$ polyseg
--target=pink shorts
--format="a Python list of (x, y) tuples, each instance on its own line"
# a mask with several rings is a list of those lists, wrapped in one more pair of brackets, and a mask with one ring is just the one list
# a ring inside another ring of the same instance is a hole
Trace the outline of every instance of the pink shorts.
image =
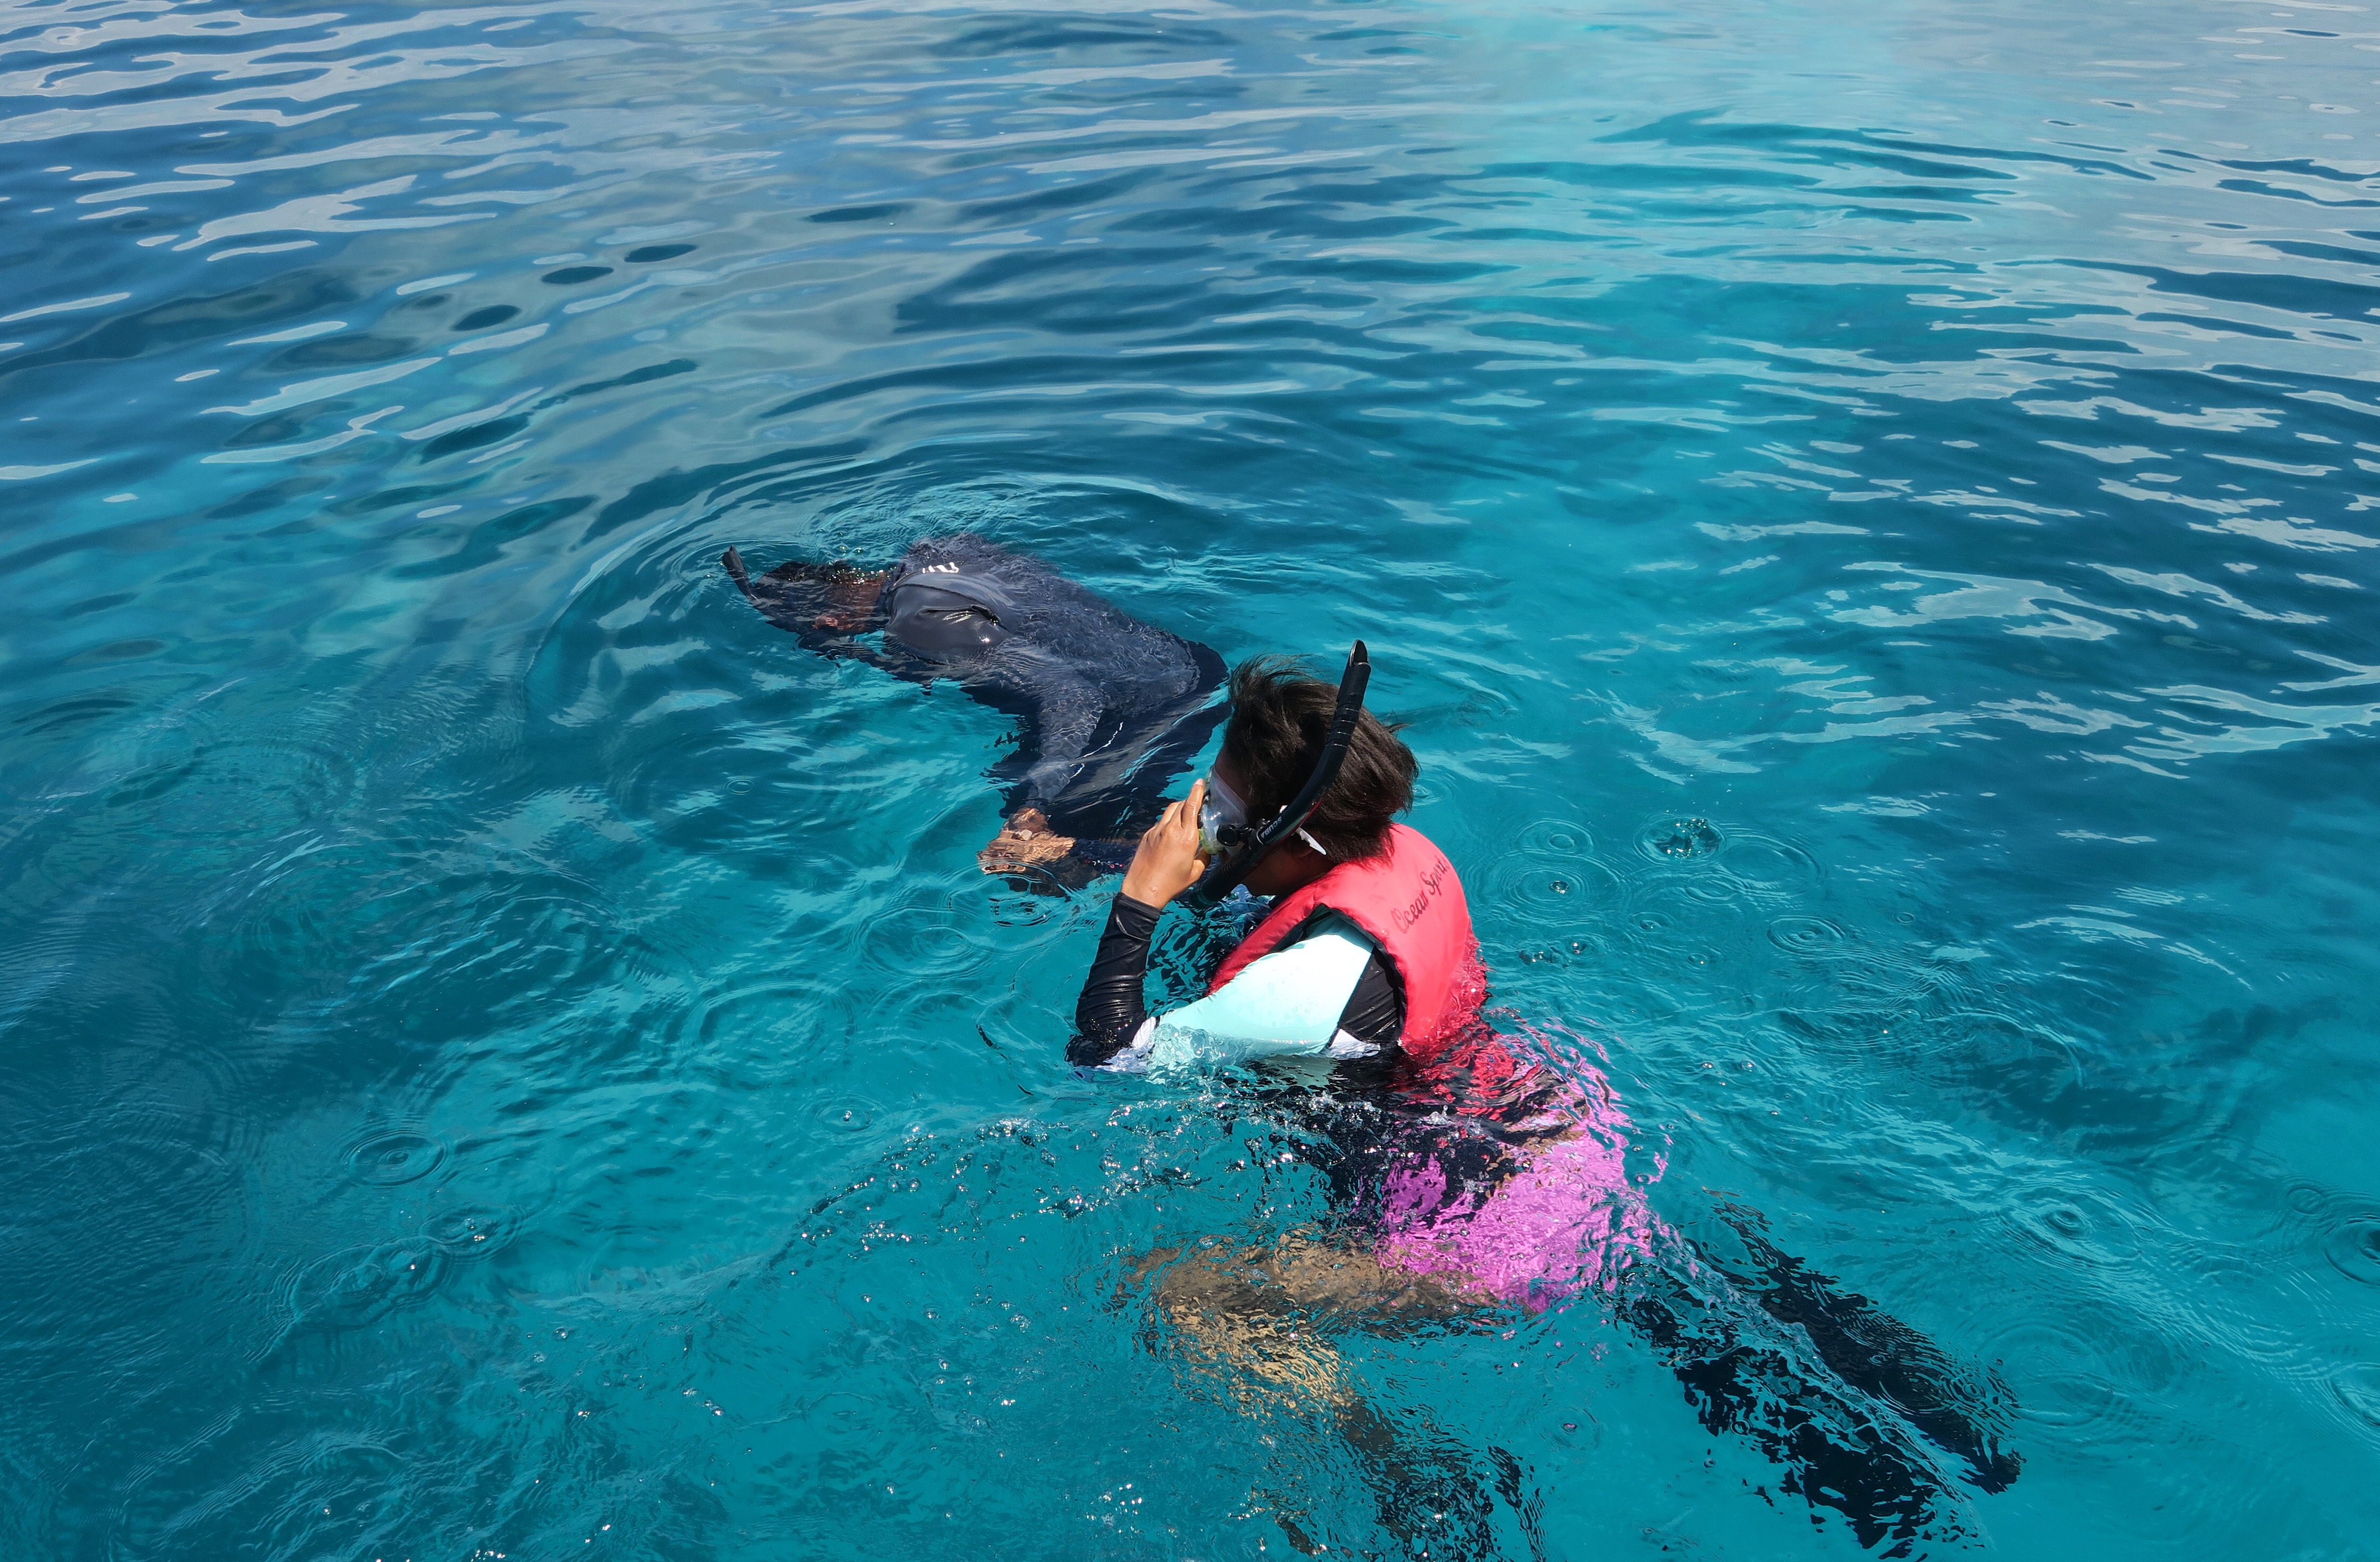
[(1484, 1195), (1450, 1190), (1445, 1169), (1436, 1159), (1418, 1157), (1387, 1175), (1385, 1192), (1385, 1229), (1375, 1249), (1385, 1265), (1486, 1292), (1505, 1303), (1536, 1313), (1587, 1287), (1611, 1290), (1621, 1272), (1648, 1253), (1658, 1227), (1638, 1188), (1630, 1181), (1622, 1157), (1628, 1123), (1600, 1080), (1593, 1080), (1569, 1104), (1577, 1120), (1559, 1137), (1541, 1140), (1526, 1151), (1524, 1164)]

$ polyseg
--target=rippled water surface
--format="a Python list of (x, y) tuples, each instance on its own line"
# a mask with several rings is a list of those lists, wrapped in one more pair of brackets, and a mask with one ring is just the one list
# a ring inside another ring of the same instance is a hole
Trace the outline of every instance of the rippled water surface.
[[(1663, 1218), (1702, 1231), (1721, 1199), (1764, 1210), (1782, 1243), (2006, 1381), (2022, 1479), (1969, 1502), (1971, 1532), (2018, 1556), (2347, 1558), (2380, 1548), (2380, 1180), (2374, 1056), (2380, 466), (2380, 15), (2361, 5), (1175, 5), (1160, 10), (813, 5), (27, 3), (0, 14), (0, 1553), (50, 1558), (1246, 1556), (1286, 1552), (1270, 1494), (1293, 1484), (1314, 1537), (1380, 1554), (1365, 1451), (1170, 1355), (1117, 1284), (1133, 1254), (1209, 1232), (1257, 1239), (1317, 1217), (1322, 1193), (1228, 1096), (1075, 1079), (1061, 1052), (1103, 903), (1017, 895), (977, 874), (1005, 724), (961, 697), (808, 657), (743, 606), (717, 555), (886, 558), (913, 537), (972, 526), (1230, 655), (1372, 645), (1374, 708), (1411, 723), (1428, 830), (1465, 877), (1507, 1024), (1559, 1023), (1606, 1058)], [(1704, 1434), (1663, 1364), (1590, 1300), (1539, 1318), (1344, 1344), (1367, 1396), (1422, 1446), (1511, 1460), (1506, 1556), (1852, 1556), (1859, 1544), (1742, 1441)]]

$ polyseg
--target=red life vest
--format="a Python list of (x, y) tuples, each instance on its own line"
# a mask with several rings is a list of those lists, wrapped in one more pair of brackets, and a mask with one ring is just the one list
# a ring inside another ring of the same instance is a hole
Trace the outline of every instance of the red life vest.
[(1225, 959), (1208, 988), (1210, 994), (1221, 988), (1250, 963), (1275, 950), (1323, 910), (1336, 911), (1360, 927), (1390, 961), (1403, 988), (1404, 1020), (1399, 1042), (1410, 1059), (1426, 1063), (1475, 1026), (1485, 994), (1485, 977), (1463, 887), (1445, 855), (1420, 832), (1398, 823), (1390, 827), (1388, 854), (1380, 858), (1336, 866), (1313, 882), (1278, 901), (1270, 913)]

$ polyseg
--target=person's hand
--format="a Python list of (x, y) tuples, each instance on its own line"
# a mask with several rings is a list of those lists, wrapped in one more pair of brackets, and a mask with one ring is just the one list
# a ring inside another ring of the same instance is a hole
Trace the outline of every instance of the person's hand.
[(1206, 868), (1199, 855), (1200, 835), (1199, 817), (1204, 800), (1205, 781), (1195, 782), (1188, 796), (1169, 805), (1160, 818), (1143, 834), (1121, 890), (1123, 894), (1148, 906), (1161, 908), (1198, 881)]
[(1075, 838), (1056, 834), (1046, 817), (1038, 807), (1027, 806), (1005, 821), (1000, 834), (978, 854), (978, 866), (987, 874), (1011, 874), (1035, 864), (1054, 861), (1066, 855), (1075, 847)]

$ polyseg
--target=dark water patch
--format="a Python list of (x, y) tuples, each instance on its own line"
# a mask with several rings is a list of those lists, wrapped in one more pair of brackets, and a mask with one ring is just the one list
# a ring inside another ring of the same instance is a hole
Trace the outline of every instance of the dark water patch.
[[(1751, 148), (1770, 158), (1781, 154), (1841, 165), (1873, 167), (1920, 179), (2011, 179), (2017, 176), (2001, 169), (1911, 155), (1921, 144), (1887, 141), (1857, 132), (1781, 124), (1760, 124), (1729, 120), (1690, 110), (1639, 127), (1597, 138), (1602, 142), (1615, 144), (1655, 142), (1671, 146)], [(2001, 154), (1983, 151), (1982, 155), (1996, 159)]]
[(644, 384), (694, 371), (699, 367), (694, 360), (679, 358), (643, 367), (611, 379), (577, 385), (565, 392), (540, 400), (533, 410), (543, 410), (581, 397)]
[(403, 357), (416, 349), (418, 344), (412, 338), (362, 333), (319, 337), (291, 345), (274, 354), (265, 367), (276, 370), (303, 370), (334, 369), (384, 362)]
[(468, 478), (451, 483), (399, 486), (368, 491), (339, 502), (331, 507), (334, 513), (345, 515), (366, 515), (392, 509), (431, 505), (445, 496), (470, 488), (479, 479)]
[(347, 981), (348, 963), (377, 936), (387, 937), (406, 920), (402, 900), (393, 896), (373, 855), (351, 841), (256, 865), (237, 884), (210, 901), (205, 910), (206, 938), (200, 965), (212, 987), (249, 1010), (268, 1011), (306, 998), (328, 998)]
[(61, 701), (14, 718), (15, 725), (30, 735), (43, 735), (66, 733), (114, 714), (137, 708), (138, 702), (128, 697), (113, 695), (91, 695)]
[(611, 274), (614, 268), (600, 265), (580, 265), (561, 268), (544, 274), (540, 279), (546, 285), (564, 286), (583, 285)]
[(509, 305), (491, 305), (473, 310), (456, 321), (453, 328), (456, 332), (483, 331), (504, 323), (521, 314), (520, 307)]
[(198, 773), (200, 766), (196, 760), (182, 760), (142, 768), (127, 777), (104, 796), (104, 805), (110, 807), (132, 807), (152, 802), (175, 790)]
[(425, 442), (416, 459), (426, 463), (500, 443), (519, 434), (529, 427), (530, 419), (526, 416), (512, 416), (456, 430)]
[(805, 220), (814, 224), (845, 224), (891, 222), (906, 213), (911, 208), (908, 202), (890, 202), (832, 208), (809, 213)]
[[(1302, 237), (1317, 242), (1379, 240), (1447, 230), (1456, 226), (1448, 219), (1413, 215), (1342, 215), (1340, 202), (1354, 192), (1343, 192), (1330, 199), (1301, 200), (1293, 204), (1275, 202), (1252, 209), (1208, 208), (1173, 209), (1121, 219), (1113, 225), (1120, 232), (1194, 232), (1216, 235), (1270, 236), (1285, 239)], [(1396, 204), (1389, 191), (1366, 190), (1360, 199), (1382, 205)]]
[(1179, 52), (1224, 48), (1232, 43), (1232, 36), (1209, 27), (1171, 18), (1141, 22), (1121, 16), (1078, 18), (1026, 13), (1011, 18), (973, 21), (956, 35), (929, 44), (929, 52), (937, 56), (968, 58), (1082, 51), (1112, 51), (1129, 57), (1158, 58)]
[(2144, 278), (2151, 291), (2265, 308), (2283, 313), (2319, 319), (2360, 320), (2380, 305), (2380, 286), (2324, 277), (2215, 271), (2187, 272), (2173, 268), (2075, 259), (2046, 263)]
[(462, 528), (462, 545), (434, 559), (401, 567), (390, 573), (398, 579), (427, 579), (456, 575), (497, 561), (506, 545), (583, 512), (593, 503), (592, 496), (577, 496), (519, 506), (486, 521)]
[[(960, 223), (993, 224), (1030, 221), (1042, 216), (1122, 200), (1149, 180), (1144, 171), (1078, 182), (1020, 195), (970, 202), (959, 208), (955, 215)], [(1156, 213), (1141, 213), (1115, 220), (1113, 231), (1131, 231), (1148, 222)]]
[(227, 500), (205, 511), (206, 518), (220, 520), (237, 519), (293, 504), (334, 486), (335, 478), (313, 473), (281, 478)]
[(130, 660), (150, 656), (166, 648), (166, 641), (143, 637), (111, 642), (79, 653), (68, 660), (73, 662), (100, 662)]
[[(1870, 185), (1841, 188), (1832, 192), (1847, 200), (1919, 200), (1948, 204), (1988, 205), (1996, 199), (1991, 191), (1961, 188), (1922, 185)], [(1922, 211), (1896, 213), (1878, 208), (1869, 208), (1865, 216), (1943, 221), (1945, 213)]]
[[(1980, 162), (2051, 163), (2080, 171), (2143, 178), (2137, 171), (2119, 163), (2078, 159), (2030, 148), (2000, 148), (1920, 139), (1858, 130), (1734, 120), (1703, 110), (1688, 110), (1634, 127), (1602, 136), (1599, 140), (1617, 143), (1654, 141), (1681, 146), (1745, 146), (1766, 150), (1773, 148), (1840, 147), (1857, 153), (1895, 159), (1887, 166), (1910, 167), (1903, 160), (1910, 156), (1973, 158)], [(2011, 177), (2003, 171), (1965, 164), (1925, 163), (1926, 167), (1961, 176)]]
[[(978, 261), (957, 276), (901, 301), (897, 326), (904, 333), (934, 333), (972, 329), (1029, 327), (1067, 334), (1097, 334), (1112, 330), (1161, 330), (1189, 326), (1212, 312), (1202, 291), (1186, 278), (1164, 275), (1167, 261), (1186, 260), (1196, 250), (1150, 248), (1124, 256), (1080, 251), (1008, 253)], [(1122, 283), (1114, 273), (1124, 264), (1144, 268), (1163, 280)], [(947, 384), (975, 377), (963, 369), (944, 371), (941, 382)], [(1010, 383), (1018, 365), (1002, 366), (999, 379)]]
[(2277, 238), (2263, 239), (2264, 247), (2283, 254), (2306, 259), (2362, 267), (2380, 266), (2380, 251), (2349, 248), (2344, 247)]
[(2157, 312), (2143, 312), (2132, 317), (2143, 321), (2180, 324), (2203, 330), (2225, 332), (2269, 340), (2286, 340), (2294, 338), (2296, 333), (2210, 316), (2186, 315)]
[[(307, 429), (306, 418), (298, 415), (280, 414), (259, 418), (243, 426), (221, 441), (222, 448), (230, 451), (252, 450), (287, 444), (297, 440)], [(318, 410), (328, 412), (341, 410), (336, 403)]]
[(626, 252), (623, 259), (629, 264), (652, 264), (675, 259), (695, 251), (698, 247), (689, 243), (678, 243), (643, 246)]
[(1941, 1087), (1998, 1104), (2027, 1123), (2065, 1125), (2082, 1105), (2076, 1096), (2085, 1085), (2073, 1045), (2015, 1014), (1997, 1011), (1955, 1008), (1903, 1021), (1902, 1033), (1913, 1047), (1912, 1071)]
[(2326, 200), (2317, 194), (2256, 180), (2228, 179), (2218, 181), (2217, 188), (2236, 192), (2283, 199), (2320, 207), (2337, 209), (2368, 209), (2380, 207), (2380, 200), (2359, 198)]
[(2350, 171), (2309, 158), (2272, 160), (2216, 159), (2206, 159), (2216, 165), (2243, 172), (2289, 174), (2342, 183), (2360, 184), (2380, 183), (2380, 176), (2368, 171)]
[(302, 269), (274, 275), (227, 292), (199, 295), (104, 317), (60, 345), (10, 357), (0, 365), (0, 379), (49, 368), (120, 361), (155, 355), (230, 334), (310, 318), (354, 302), (359, 295), (352, 276), (324, 269)]
[(1588, 188), (1623, 195), (1649, 189), (1694, 190), (1732, 187), (1739, 188), (1802, 190), (1816, 188), (1821, 182), (1813, 176), (1771, 169), (1679, 167), (1662, 164), (1597, 163), (1551, 160), (1527, 163), (1497, 163), (1480, 168), (1477, 176), (1483, 179), (1515, 179)]
[(1472, 281), (1514, 270), (1512, 266), (1493, 262), (1441, 261), (1352, 256), (1293, 260), (1269, 261), (1258, 267), (1259, 274), (1288, 275), (1336, 282), (1354, 282), (1383, 286), (1444, 285)]

